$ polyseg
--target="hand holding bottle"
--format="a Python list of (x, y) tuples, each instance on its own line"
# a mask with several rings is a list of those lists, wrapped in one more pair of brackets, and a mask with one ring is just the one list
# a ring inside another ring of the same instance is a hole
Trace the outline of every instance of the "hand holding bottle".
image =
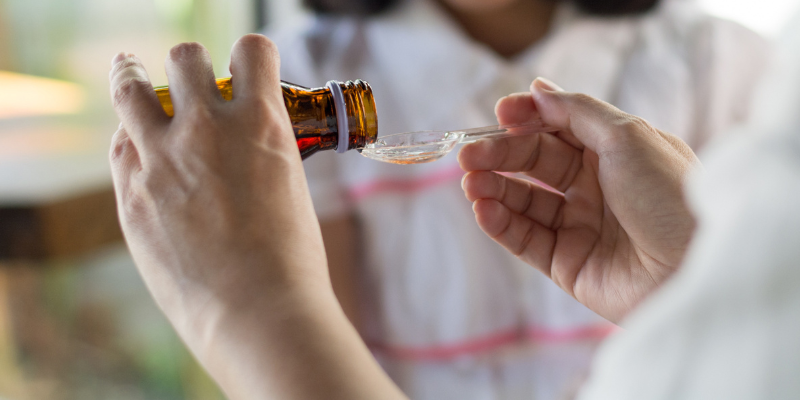
[[(531, 93), (514, 94), (499, 101), (496, 110), (500, 124), (522, 123), (540, 116), (547, 125), (561, 129), (558, 133), (481, 141), (464, 146), (459, 155), (460, 165), (467, 172), (462, 184), (467, 198), (472, 201), (477, 222), (485, 233), (520, 258), (543, 272), (563, 289), (592, 310), (612, 321), (619, 321), (679, 267), (694, 229), (694, 221), (683, 198), (683, 184), (690, 171), (699, 163), (691, 149), (677, 137), (657, 130), (645, 121), (585, 95), (564, 92), (552, 83), (539, 79), (531, 85)], [(522, 172), (562, 192), (555, 193), (525, 180), (501, 175), (494, 172)]]
[[(230, 68), (233, 76), (233, 98), (226, 102), (217, 89), (208, 52), (198, 44), (181, 44), (172, 49), (166, 63), (175, 115), (172, 119), (164, 112), (139, 60), (123, 53), (114, 58), (110, 79), (114, 106), (122, 122), (113, 139), (110, 158), (121, 223), (130, 251), (151, 293), (176, 330), (230, 398), (243, 399), (274, 398), (397, 398), (402, 397), (380, 370), (339, 307), (328, 280), (323, 242), (305, 181), (304, 171), (281, 91), (277, 50), (272, 42), (260, 35), (247, 35), (234, 46)], [(369, 384), (349, 383), (352, 376)]]

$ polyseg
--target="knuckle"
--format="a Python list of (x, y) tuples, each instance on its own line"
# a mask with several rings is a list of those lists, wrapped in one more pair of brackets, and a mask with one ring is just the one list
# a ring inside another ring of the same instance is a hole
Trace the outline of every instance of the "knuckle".
[[(262, 119), (269, 120), (277, 118), (286, 118), (281, 113), (274, 110), (276, 107), (272, 99), (259, 96), (258, 97), (248, 98), (247, 101), (242, 103), (238, 112), (247, 115), (257, 116)], [(281, 107), (285, 108), (283, 104), (280, 104)]]
[(199, 102), (195, 102), (188, 105), (185, 115), (188, 118), (184, 118), (185, 128), (188, 132), (199, 132), (210, 131), (208, 132), (222, 131), (218, 125), (219, 116), (211, 106)]
[(127, 58), (122, 61), (114, 65), (111, 70), (109, 74), (111, 78), (112, 78), (120, 74), (124, 70), (138, 65), (136, 61), (130, 58)]
[(129, 190), (121, 196), (121, 205), (122, 213), (125, 217), (125, 219), (131, 223), (139, 223), (144, 220), (149, 210), (149, 203), (143, 195), (134, 190)]
[(513, 252), (514, 255), (518, 257), (523, 256), (534, 238), (535, 230), (535, 225), (531, 222), (527, 228), (521, 240), (516, 248)]
[(259, 96), (248, 98), (242, 102), (231, 105), (231, 117), (241, 121), (247, 121), (248, 125), (256, 127), (255, 130), (264, 135), (269, 136), (287, 136), (285, 135), (276, 135), (275, 132), (284, 131), (292, 132), (288, 137), (293, 138), (292, 124), (289, 116), (282, 99), (278, 100), (270, 97), (263, 97)]
[(155, 162), (153, 166), (142, 172), (139, 177), (139, 187), (145, 192), (151, 194), (149, 195), (157, 196), (165, 190), (165, 183), (171, 181), (169, 172), (164, 162)]
[(268, 146), (284, 149), (290, 149), (288, 148), (297, 149), (297, 144), (293, 130), (290, 124), (281, 120), (272, 119), (264, 124), (264, 128), (263, 133), (266, 137)]
[(600, 113), (604, 114), (608, 113), (611, 109), (616, 109), (612, 106), (585, 93), (575, 93), (570, 92), (566, 93), (561, 93), (559, 98), (564, 104), (566, 106), (575, 110), (580, 110), (580, 112)]
[(569, 96), (573, 102), (580, 103), (592, 103), (596, 101), (596, 99), (591, 96), (588, 95), (583, 93), (566, 93), (565, 96)]
[(133, 176), (129, 174), (124, 174), (121, 176), (115, 175), (114, 183), (116, 195), (118, 202), (118, 208), (120, 212), (120, 216), (125, 220), (130, 221), (138, 218), (147, 213), (148, 205), (146, 199), (146, 194), (139, 185), (139, 176)]
[(504, 200), (507, 194), (507, 188), (505, 179), (500, 175), (493, 172), (485, 171), (485, 172), (478, 174), (479, 185), (486, 190), (486, 195), (500, 200)]
[(269, 162), (270, 168), (277, 175), (282, 175), (286, 176), (291, 175), (297, 170), (298, 162), (300, 162), (300, 154), (295, 144), (292, 148), (281, 151), (275, 150), (266, 153)]
[(118, 82), (114, 89), (112, 97), (112, 101), (115, 108), (119, 107), (123, 107), (131, 102), (135, 98), (146, 95), (146, 90), (152, 90), (148, 83), (136, 78), (126, 78)]
[(631, 136), (637, 136), (645, 134), (650, 134), (656, 131), (654, 129), (645, 119), (629, 114), (623, 114), (618, 119), (617, 125), (619, 126), (619, 130), (626, 135)]
[(129, 139), (126, 137), (118, 137), (119, 133), (117, 133), (112, 141), (111, 147), (109, 153), (109, 159), (113, 165), (118, 164), (123, 158), (129, 144)]
[(603, 144), (609, 149), (617, 149), (630, 146), (636, 138), (643, 138), (654, 135), (657, 131), (645, 120), (639, 117), (621, 112), (620, 112), (610, 120), (610, 133)]
[(244, 47), (251, 50), (255, 50), (272, 55), (277, 56), (278, 52), (277, 45), (267, 37), (259, 34), (248, 34), (239, 39), (239, 44)]
[(200, 56), (204, 56), (208, 54), (207, 49), (201, 44), (197, 42), (184, 42), (186, 43), (181, 43), (173, 47), (172, 48), (169, 53), (169, 58), (174, 62), (179, 62), (187, 59), (191, 59)]

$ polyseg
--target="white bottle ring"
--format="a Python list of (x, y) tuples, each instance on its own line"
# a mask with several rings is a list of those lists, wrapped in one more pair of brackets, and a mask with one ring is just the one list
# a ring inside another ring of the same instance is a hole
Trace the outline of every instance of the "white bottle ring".
[(349, 128), (348, 117), (344, 98), (344, 94), (338, 82), (331, 80), (326, 83), (326, 87), (331, 91), (332, 96), (336, 113), (338, 134), (338, 144), (336, 150), (337, 153), (343, 153), (347, 151), (349, 146)]

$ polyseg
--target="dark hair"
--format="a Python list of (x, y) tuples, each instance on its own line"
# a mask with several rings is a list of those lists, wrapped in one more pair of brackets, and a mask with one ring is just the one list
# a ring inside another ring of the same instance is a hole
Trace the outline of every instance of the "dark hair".
[[(380, 13), (390, 8), (401, 0), (304, 0), (304, 5), (316, 13), (325, 14), (367, 16)], [(592, 15), (611, 16), (633, 15), (644, 13), (652, 9), (659, 4), (660, 0), (552, 0), (556, 1), (571, 1), (584, 11)]]

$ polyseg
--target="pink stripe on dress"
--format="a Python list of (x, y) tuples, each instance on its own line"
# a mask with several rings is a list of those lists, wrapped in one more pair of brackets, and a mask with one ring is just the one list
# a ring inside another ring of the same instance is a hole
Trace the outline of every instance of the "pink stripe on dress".
[[(426, 176), (410, 178), (399, 178), (393, 179), (387, 178), (364, 182), (354, 186), (348, 189), (349, 198), (354, 201), (359, 201), (367, 197), (385, 193), (411, 194), (447, 183), (457, 178), (460, 179), (465, 173), (460, 167), (456, 167), (443, 169), (432, 173)], [(556, 193), (562, 194), (555, 189), (536, 179), (518, 173), (508, 172), (498, 172), (505, 176), (514, 177), (527, 180)]]
[(605, 324), (603, 325), (598, 325), (582, 327), (572, 329), (560, 330), (545, 329), (536, 327), (531, 327), (526, 330), (526, 336), (531, 340), (537, 342), (564, 342), (589, 339), (601, 339), (621, 329), (617, 325)]
[(475, 354), (490, 351), (506, 345), (528, 340), (532, 342), (558, 343), (587, 340), (601, 340), (620, 329), (617, 325), (607, 324), (565, 329), (554, 329), (538, 327), (529, 327), (522, 330), (514, 330), (501, 332), (476, 339), (458, 343), (421, 347), (394, 346), (377, 343), (370, 343), (369, 347), (375, 351), (393, 358), (416, 361), (438, 361), (451, 359), (458, 356)]
[(361, 200), (367, 197), (377, 195), (383, 193), (389, 193), (412, 194), (445, 183), (450, 182), (455, 179), (460, 179), (464, 173), (457, 165), (453, 168), (448, 168), (434, 172), (426, 176), (418, 177), (407, 179), (398, 178), (394, 179), (388, 178), (365, 182), (349, 188), (348, 192), (352, 200), (357, 201)]

